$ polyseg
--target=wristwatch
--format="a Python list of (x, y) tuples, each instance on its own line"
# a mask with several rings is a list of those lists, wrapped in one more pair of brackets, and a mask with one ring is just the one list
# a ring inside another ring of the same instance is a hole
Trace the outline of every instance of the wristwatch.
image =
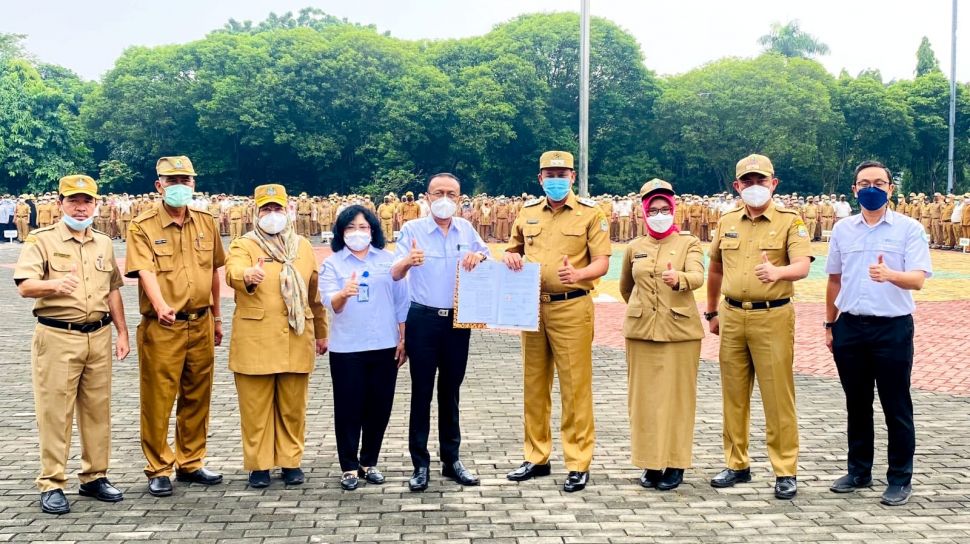
[(824, 321), (826, 322), (823, 322), (825, 330), (826, 329), (832, 329), (834, 325), (834, 321), (830, 322), (828, 321)]
[(718, 311), (714, 311), (712, 312), (704, 312), (703, 314), (704, 318), (708, 321), (711, 321), (713, 318), (718, 316)]

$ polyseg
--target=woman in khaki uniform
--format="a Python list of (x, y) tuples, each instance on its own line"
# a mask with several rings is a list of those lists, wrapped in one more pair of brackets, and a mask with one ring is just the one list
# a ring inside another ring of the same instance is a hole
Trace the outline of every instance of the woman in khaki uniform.
[(249, 485), (256, 488), (268, 487), (271, 468), (280, 465), (286, 485), (302, 485), (304, 476), (300, 466), (303, 453), (309, 377), (314, 367), (315, 355), (326, 353), (328, 330), (326, 312), (321, 304), (317, 284), (318, 275), (314, 253), (309, 240), (296, 234), (285, 210), (287, 199), (282, 185), (263, 185), (254, 189), (258, 219), (254, 230), (232, 242), (226, 264), (226, 281), (235, 291), (236, 309), (234, 315), (228, 367), (234, 372), (239, 403), (243, 446), (244, 468), (250, 471)]
[(674, 222), (675, 206), (671, 184), (655, 178), (646, 183), (640, 191), (648, 234), (632, 241), (626, 251), (621, 271), (620, 292), (628, 305), (623, 326), (628, 364), (628, 405), (631, 430), (632, 463), (646, 470), (639, 479), (642, 487), (673, 490), (682, 482), (684, 470), (691, 466), (696, 399), (696, 384), (703, 330), (693, 294), (704, 282), (703, 255), (700, 242), (695, 236), (680, 233)]

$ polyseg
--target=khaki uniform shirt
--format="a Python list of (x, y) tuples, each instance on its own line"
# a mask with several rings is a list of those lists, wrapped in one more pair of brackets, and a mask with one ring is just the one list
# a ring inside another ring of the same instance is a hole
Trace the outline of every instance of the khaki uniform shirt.
[(718, 235), (710, 247), (710, 261), (722, 263), (723, 269), (722, 293), (726, 297), (740, 301), (769, 301), (792, 297), (794, 293), (794, 282), (784, 280), (765, 284), (756, 278), (753, 268), (762, 263), (762, 251), (766, 252), (771, 263), (776, 266), (787, 266), (794, 257), (808, 257), (812, 259), (809, 234), (804, 223), (794, 210), (776, 208), (772, 202), (763, 214), (753, 220), (748, 217), (744, 207), (726, 213), (721, 217)]
[[(212, 303), (212, 272), (225, 264), (225, 254), (217, 226), (212, 216), (206, 212), (189, 208), (183, 226), (179, 226), (161, 204), (136, 217), (129, 225), (127, 237), (126, 277), (137, 278), (140, 270), (152, 271), (156, 274), (162, 295), (166, 303), (178, 312), (191, 312), (210, 307)], [(154, 316), (154, 310), (147, 296), (139, 284), (140, 313), (146, 316)]]
[(420, 214), (420, 209), (417, 203), (412, 201), (413, 202), (406, 202), (402, 204), (400, 213), (402, 222), (418, 218)]
[[(633, 339), (666, 342), (673, 342), (703, 339), (704, 332), (693, 294), (704, 282), (703, 251), (699, 240), (694, 235), (674, 233), (660, 240), (655, 239), (648, 235), (636, 238), (627, 247), (620, 275), (620, 294), (628, 304), (623, 327), (624, 337)], [(667, 268), (668, 262), (679, 274), (679, 289), (675, 291), (662, 281), (662, 274)]]
[(72, 266), (76, 265), (79, 285), (71, 295), (52, 295), (35, 299), (33, 311), (34, 315), (76, 323), (83, 323), (99, 320), (109, 311), (107, 300), (109, 292), (120, 288), (124, 284), (113, 254), (112, 242), (107, 236), (89, 228), (78, 240), (62, 221), (53, 225), (35, 230), (27, 237), (14, 271), (14, 280), (36, 279), (42, 280), (60, 279), (70, 273)]
[(586, 199), (579, 199), (571, 192), (562, 207), (555, 211), (548, 205), (545, 197), (530, 201), (524, 206), (513, 225), (509, 244), (506, 250), (524, 255), (524, 261), (541, 264), (541, 292), (551, 294), (562, 293), (578, 289), (593, 290), (598, 280), (588, 280), (575, 284), (564, 285), (559, 281), (558, 270), (562, 265), (564, 254), (576, 269), (589, 265), (593, 257), (609, 256), (611, 252), (608, 221), (594, 201)]
[(394, 206), (389, 203), (382, 203), (378, 208), (377, 212), (381, 220), (389, 221), (393, 219), (394, 213)]

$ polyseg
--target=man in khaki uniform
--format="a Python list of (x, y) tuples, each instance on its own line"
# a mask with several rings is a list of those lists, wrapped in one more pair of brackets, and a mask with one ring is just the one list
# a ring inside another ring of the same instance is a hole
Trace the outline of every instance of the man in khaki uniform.
[(229, 210), (229, 232), (230, 240), (234, 240), (243, 235), (243, 216), (245, 213), (245, 208), (241, 203), (235, 202)]
[(298, 235), (306, 237), (310, 236), (310, 223), (312, 212), (312, 205), (306, 192), (301, 193), (297, 202), (297, 221), (296, 226)]
[(745, 206), (722, 215), (717, 239), (711, 244), (706, 317), (712, 333), (720, 335), (720, 363), (723, 401), (724, 449), (727, 467), (710, 482), (713, 487), (728, 487), (751, 480), (748, 454), (750, 402), (755, 377), (758, 381), (764, 405), (768, 454), (776, 477), (775, 496), (780, 499), (792, 499), (797, 492), (796, 473), (799, 442), (795, 405), (793, 366), (795, 315), (791, 300), (794, 294), (793, 282), (806, 277), (812, 260), (808, 229), (795, 210), (776, 208), (770, 197), (778, 184), (770, 159), (761, 155), (750, 155), (737, 163), (734, 187), (742, 196)]
[(91, 177), (72, 174), (59, 180), (59, 199), (66, 212), (65, 221), (33, 231), (28, 236), (13, 274), (21, 296), (36, 299), (33, 312), (39, 321), (34, 330), (31, 353), (34, 396), (41, 454), (41, 470), (36, 482), (41, 492), (41, 507), (45, 513), (62, 514), (71, 510), (63, 491), (67, 483), (65, 468), (68, 461), (72, 427), (76, 409), (81, 448), (80, 494), (108, 502), (122, 501), (122, 493), (111, 485), (106, 476), (110, 459), (111, 330), (107, 325), (113, 322), (118, 332), (116, 355), (123, 360), (130, 350), (122, 300), (119, 290), (123, 283), (113, 253), (111, 239), (90, 228), (98, 187)]
[(541, 290), (539, 328), (538, 332), (523, 332), (521, 337), (524, 372), (524, 396), (525, 462), (506, 476), (510, 480), (519, 481), (550, 474), (552, 441), (550, 425), (553, 376), (558, 372), (562, 405), (561, 436), (566, 467), (569, 472), (563, 490), (570, 492), (583, 490), (588, 482), (595, 439), (592, 391), (592, 346), (594, 315), (593, 301), (588, 294), (608, 270), (611, 251), (608, 220), (593, 200), (576, 197), (571, 188), (575, 178), (572, 154), (561, 151), (548, 151), (540, 157), (539, 182), (547, 196), (526, 202), (513, 226), (511, 238), (503, 259), (511, 270), (521, 270), (525, 261), (541, 265)]
[(818, 238), (817, 233), (819, 210), (815, 197), (810, 197), (807, 204), (802, 208), (802, 216), (809, 234), (810, 241), (814, 241)]
[(955, 244), (953, 239), (952, 222), (952, 215), (955, 208), (954, 195), (948, 194), (941, 209), (941, 223), (942, 249), (951, 249)]
[(393, 230), (394, 206), (391, 202), (391, 198), (389, 195), (384, 197), (383, 203), (378, 207), (377, 214), (379, 217), (383, 234), (386, 241), (393, 241)]
[(494, 230), (495, 237), (497, 242), (504, 243), (508, 241), (510, 234), (510, 218), (511, 214), (510, 207), (505, 197), (500, 197), (494, 208), (495, 221)]
[(821, 231), (830, 233), (834, 225), (835, 210), (832, 202), (830, 202), (827, 196), (823, 196), (821, 205), (819, 207), (820, 222), (821, 226)]
[(46, 198), (42, 198), (37, 205), (37, 217), (38, 227), (41, 228), (46, 227), (52, 224), (52, 208), (56, 205)]
[[(964, 196), (964, 205), (962, 211), (961, 223), (962, 229), (962, 238), (970, 238), (970, 193), (966, 193)], [(960, 243), (958, 239), (956, 243)]]
[(335, 207), (331, 200), (327, 199), (323, 199), (320, 204), (318, 211), (319, 215), (318, 215), (321, 233), (328, 233), (332, 231), (332, 226), (334, 219), (334, 213)]
[[(139, 279), (139, 308), (143, 318), (136, 331), (140, 370), (141, 426), (142, 448), (147, 460), (145, 473), (149, 480), (148, 492), (156, 497), (172, 495), (171, 473), (177, 465), (176, 480), (210, 485), (222, 482), (222, 476), (203, 468), (207, 438), (215, 346), (221, 344), (222, 332), (219, 294), (220, 284), (218, 270), (224, 264), (225, 256), (216, 222), (208, 212), (188, 208), (195, 185), (195, 172), (187, 156), (161, 157), (155, 166), (159, 177), (154, 186), (164, 199), (158, 206), (141, 214), (130, 224), (127, 239), (126, 276)], [(169, 417), (177, 398), (174, 454), (168, 442)]]
[(15, 227), (18, 233), (18, 242), (24, 242), (30, 230), (29, 225), (30, 208), (22, 196), (18, 201), (15, 210), (14, 219)]
[(420, 215), (420, 209), (418, 204), (414, 200), (413, 192), (407, 191), (405, 194), (405, 201), (401, 206), (399, 214), (400, 218), (400, 224), (402, 225), (408, 221), (418, 218)]

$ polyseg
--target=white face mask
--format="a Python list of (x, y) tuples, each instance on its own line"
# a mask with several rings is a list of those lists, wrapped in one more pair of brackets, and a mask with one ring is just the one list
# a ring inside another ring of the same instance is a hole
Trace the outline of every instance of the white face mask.
[(431, 212), (436, 218), (443, 219), (451, 218), (457, 212), (457, 204), (451, 199), (444, 196), (433, 201), (430, 205)]
[(769, 188), (759, 185), (753, 185), (741, 191), (741, 197), (745, 204), (754, 208), (760, 208), (769, 202), (771, 198), (771, 191)]
[(659, 234), (665, 233), (670, 229), (673, 224), (674, 219), (672, 215), (661, 213), (655, 216), (647, 216), (647, 222), (650, 229)]
[(357, 230), (347, 234), (345, 234), (344, 239), (345, 244), (353, 251), (361, 251), (366, 248), (371, 242), (371, 235), (369, 232)]
[(277, 234), (286, 228), (287, 221), (287, 216), (281, 212), (270, 212), (259, 219), (258, 224), (261, 229), (268, 234), (273, 235)]

